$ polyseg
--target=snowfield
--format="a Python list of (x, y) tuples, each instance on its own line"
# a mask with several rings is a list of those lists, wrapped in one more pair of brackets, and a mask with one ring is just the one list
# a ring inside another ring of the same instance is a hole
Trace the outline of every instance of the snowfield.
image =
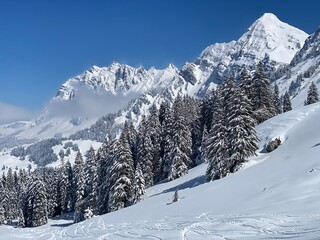
[[(302, 107), (270, 119), (256, 128), (261, 139), (260, 148), (258, 155), (250, 159), (240, 171), (223, 179), (208, 183), (204, 182), (205, 163), (191, 170), (188, 175), (174, 181), (160, 184), (148, 189), (146, 199), (131, 207), (105, 215), (95, 217), (89, 220), (76, 224), (72, 224), (72, 216), (48, 221), (50, 222), (42, 227), (21, 229), (9, 226), (0, 226), (0, 233), (1, 239), (91, 239), (113, 239), (229, 239), (319, 239), (320, 233), (320, 139), (320, 104), (314, 104), (306, 107)], [(265, 153), (263, 149), (266, 142), (280, 136), (283, 145), (271, 153)], [(172, 198), (176, 189), (179, 189), (179, 201), (172, 204)]]

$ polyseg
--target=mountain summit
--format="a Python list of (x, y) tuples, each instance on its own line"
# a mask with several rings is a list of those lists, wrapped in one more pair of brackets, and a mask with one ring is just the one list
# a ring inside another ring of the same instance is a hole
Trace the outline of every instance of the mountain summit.
[[(248, 30), (238, 41), (238, 47), (242, 52), (260, 59), (261, 60), (266, 57), (269, 57), (273, 61), (282, 63), (289, 64), (296, 52), (301, 49), (303, 45), (305, 40), (308, 36), (306, 33), (279, 20), (274, 14), (270, 13), (265, 13), (264, 15), (254, 22)], [(239, 56), (246, 56), (243, 54)]]
[[(126, 120), (138, 122), (142, 115), (147, 113), (152, 104), (158, 105), (164, 100), (173, 101), (178, 94), (187, 94), (191, 96), (203, 96), (214, 87), (219, 84), (225, 75), (230, 74), (237, 76), (244, 66), (249, 70), (253, 70), (259, 61), (263, 61), (266, 68), (273, 72), (288, 65), (296, 53), (300, 50), (308, 36), (306, 33), (279, 20), (274, 14), (266, 13), (253, 23), (248, 29), (238, 40), (227, 43), (216, 43), (207, 47), (193, 62), (186, 63), (180, 70), (170, 63), (167, 68), (159, 70), (153, 67), (148, 70), (143, 67), (134, 67), (124, 64), (113, 62), (110, 66), (104, 67), (95, 66), (79, 75), (66, 81), (59, 89), (57, 94), (46, 109), (45, 117), (41, 121), (37, 121), (30, 126), (36, 125), (40, 131), (32, 135), (30, 131), (25, 136), (23, 129), (19, 129), (19, 135), (22, 139), (23, 136), (37, 138), (40, 132), (44, 136), (53, 136), (58, 132), (64, 132), (63, 137), (75, 131), (88, 126), (89, 122), (84, 126), (84, 121), (72, 121), (75, 117), (79, 119), (79, 114), (74, 114), (75, 109), (80, 108), (81, 112), (80, 118), (85, 119), (93, 114), (86, 114), (85, 111), (92, 112), (93, 107), (99, 112), (102, 103), (101, 115), (120, 110), (114, 124), (122, 125)], [(51, 119), (48, 124), (49, 118), (62, 109), (69, 114), (58, 122)], [(68, 131), (57, 130), (62, 123)], [(100, 117), (94, 111), (94, 118)], [(107, 98), (98, 97), (107, 94)], [(14, 131), (9, 132), (14, 135)], [(104, 99), (109, 99), (103, 102)]]

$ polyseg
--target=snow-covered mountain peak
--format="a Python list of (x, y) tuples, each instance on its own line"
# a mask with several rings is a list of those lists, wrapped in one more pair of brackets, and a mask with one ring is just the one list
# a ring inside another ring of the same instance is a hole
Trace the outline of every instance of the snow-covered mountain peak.
[(268, 58), (273, 61), (286, 64), (289, 64), (296, 52), (300, 50), (305, 40), (308, 36), (308, 34), (290, 25), (279, 20), (275, 15), (270, 13), (266, 13), (252, 24), (249, 28), (247, 32), (239, 39), (238, 44), (242, 52), (254, 56), (256, 59), (261, 60), (267, 57)]
[(256, 21), (262, 22), (260, 23), (265, 23), (267, 24), (275, 22), (282, 22), (279, 19), (275, 14), (271, 13), (265, 13)]

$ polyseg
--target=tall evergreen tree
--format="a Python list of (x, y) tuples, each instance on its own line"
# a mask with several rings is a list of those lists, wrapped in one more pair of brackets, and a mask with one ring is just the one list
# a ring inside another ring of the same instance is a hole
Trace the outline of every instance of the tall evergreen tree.
[(247, 158), (255, 154), (255, 152), (258, 148), (258, 138), (256, 134), (255, 129), (256, 121), (252, 117), (252, 110), (250, 102), (243, 90), (237, 87), (234, 94), (230, 100), (230, 110), (226, 113), (227, 127), (227, 135), (228, 141), (230, 145), (229, 149), (230, 163), (230, 171), (233, 172), (237, 171), (238, 169), (245, 160)]
[(44, 183), (39, 179), (35, 179), (31, 184), (28, 189), (25, 205), (24, 211), (25, 225), (27, 227), (35, 227), (40, 226), (46, 224), (48, 219), (47, 206), (47, 197)]
[(279, 89), (277, 84), (275, 84), (274, 87), (274, 105), (276, 113), (276, 114), (280, 114), (282, 113), (281, 102), (279, 93)]
[(291, 100), (290, 99), (290, 94), (289, 96), (288, 92), (286, 92), (283, 98), (283, 112), (286, 112), (292, 110)]
[(224, 177), (228, 174), (228, 170), (226, 165), (229, 159), (229, 154), (228, 150), (229, 148), (229, 144), (227, 138), (227, 129), (225, 125), (225, 120), (223, 107), (222, 102), (222, 97), (220, 97), (220, 92), (219, 90), (217, 100), (214, 105), (214, 112), (215, 112), (213, 120), (213, 125), (208, 134), (208, 136), (204, 144), (202, 151), (205, 151), (205, 154), (208, 160), (208, 166), (206, 172), (206, 179), (209, 181), (217, 179)]
[(169, 153), (170, 171), (169, 169), (168, 177), (170, 180), (175, 179), (184, 175), (188, 172), (188, 168), (192, 166), (192, 162), (190, 157), (192, 149), (191, 132), (187, 123), (188, 122), (185, 117), (185, 112), (182, 110), (185, 109), (184, 104), (182, 98), (179, 94), (174, 102), (173, 107), (173, 113), (172, 136), (172, 144)]
[(255, 116), (256, 120), (260, 123), (274, 116), (276, 113), (274, 106), (274, 97), (273, 92), (271, 88), (270, 82), (265, 73), (264, 68), (262, 62), (259, 62), (256, 68), (253, 79), (253, 87), (252, 91), (253, 95), (252, 101), (253, 105), (253, 109)]
[(160, 120), (158, 107), (157, 109), (156, 105), (152, 105), (151, 109), (150, 110), (150, 114), (146, 122), (146, 133), (147, 131), (149, 137), (152, 144), (152, 154), (153, 176), (153, 182), (155, 183), (161, 180), (161, 173), (162, 163), (163, 161), (161, 157), (161, 133), (162, 135), (161, 129), (162, 131)]
[(109, 140), (108, 142), (104, 143), (98, 151), (97, 156), (97, 173), (98, 177), (97, 190), (97, 208), (96, 212), (99, 214), (104, 214), (109, 211), (108, 206), (110, 192), (111, 182), (112, 167), (116, 159), (117, 144), (119, 144), (119, 140)]
[(305, 102), (305, 105), (307, 105), (315, 103), (319, 101), (319, 95), (318, 90), (315, 84), (313, 83), (315, 82), (311, 82), (311, 84), (308, 91), (307, 98)]
[(240, 75), (240, 81), (239, 86), (240, 88), (250, 101), (251, 100), (252, 100), (254, 96), (253, 89), (253, 82), (251, 77), (249, 73), (245, 67), (241, 72)]
[(143, 198), (145, 194), (145, 183), (143, 175), (139, 162), (136, 168), (134, 177), (132, 187), (132, 202), (135, 203), (140, 202)]
[(84, 215), (83, 217), (84, 211), (84, 192), (85, 188), (84, 169), (84, 165), (83, 158), (80, 152), (81, 151), (78, 151), (74, 164), (74, 181), (76, 197), (75, 209), (74, 218), (74, 222), (79, 222), (84, 220)]
[(130, 203), (131, 196), (130, 196), (132, 184), (132, 181), (134, 173), (134, 169), (132, 157), (127, 139), (122, 134), (119, 140), (117, 140), (117, 148), (115, 151), (115, 160), (111, 169), (110, 184), (109, 202), (108, 206), (110, 211), (115, 211), (128, 206)]
[(94, 209), (96, 204), (96, 200), (97, 176), (97, 172), (96, 157), (95, 152), (92, 145), (86, 154), (86, 163), (84, 169), (84, 180), (85, 182), (84, 197), (86, 200), (86, 207), (84, 208), (89, 208)]
[(147, 128), (146, 120), (144, 117), (140, 124), (139, 128), (138, 141), (138, 163), (140, 164), (145, 182), (146, 187), (149, 187), (153, 185), (154, 174), (153, 171), (153, 156), (154, 150), (150, 134), (151, 134), (150, 129), (151, 128)]
[(63, 169), (63, 179), (64, 177), (66, 178), (65, 180), (67, 183), (66, 189), (66, 193), (65, 206), (64, 207), (65, 211), (74, 211), (75, 207), (76, 199), (76, 189), (74, 179), (74, 174), (73, 170), (69, 161), (67, 161), (64, 166)]

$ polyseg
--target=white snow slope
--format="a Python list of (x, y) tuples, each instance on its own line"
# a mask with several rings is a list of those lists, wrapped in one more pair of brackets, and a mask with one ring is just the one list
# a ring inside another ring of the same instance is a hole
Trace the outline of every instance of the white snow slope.
[[(72, 220), (52, 220), (45, 226), (21, 229), (5, 226), (0, 226), (0, 236), (4, 239), (111, 239), (244, 239), (319, 239), (320, 233), (320, 212), (319, 208), (320, 196), (320, 104), (315, 104), (297, 109), (268, 120), (256, 128), (261, 139), (259, 155), (249, 160), (242, 170), (223, 179), (208, 183), (204, 183), (205, 164), (191, 170), (189, 174), (174, 181), (160, 184), (149, 189), (145, 200), (131, 207), (82, 222), (78, 224), (71, 224)], [(261, 152), (265, 143), (276, 137), (281, 137), (282, 145), (270, 154)], [(180, 200), (175, 203), (171, 203), (172, 197), (178, 188)]]

